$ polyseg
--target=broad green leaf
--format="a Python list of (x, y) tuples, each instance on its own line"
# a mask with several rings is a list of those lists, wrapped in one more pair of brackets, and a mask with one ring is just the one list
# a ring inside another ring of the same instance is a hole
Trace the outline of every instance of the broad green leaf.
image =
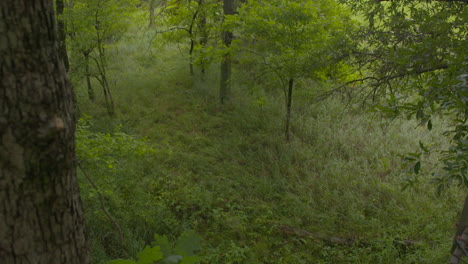
[(172, 244), (167, 237), (168, 236), (162, 235), (163, 236), (156, 234), (154, 236), (154, 242), (151, 244), (154, 246), (159, 246), (162, 253), (167, 256), (167, 255), (171, 255), (172, 252), (171, 251), (173, 246)]
[(414, 166), (413, 171), (414, 169), (414, 173), (418, 174), (420, 171), (421, 166), (421, 162), (419, 160)]
[(430, 119), (427, 124), (427, 126), (428, 130), (432, 130), (433, 124), (432, 126), (432, 122)]
[(152, 264), (156, 261), (160, 260), (163, 258), (163, 254), (160, 250), (159, 246), (154, 247), (146, 246), (143, 250), (137, 254), (138, 258), (137, 264)]
[(194, 255), (196, 251), (200, 250), (200, 238), (192, 231), (188, 231), (190, 232), (184, 232), (178, 239), (176, 243), (175, 248), (174, 250), (176, 254), (179, 254), (185, 256), (190, 256)]

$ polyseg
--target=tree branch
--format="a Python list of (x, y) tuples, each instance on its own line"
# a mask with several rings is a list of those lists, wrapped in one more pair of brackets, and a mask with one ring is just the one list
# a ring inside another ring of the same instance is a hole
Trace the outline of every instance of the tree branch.
[(122, 249), (125, 249), (124, 239), (122, 230), (120, 226), (113, 216), (112, 216), (106, 208), (104, 204), (104, 199), (98, 188), (83, 168), (79, 162), (77, 162), (77, 166), (83, 173), (83, 174), (88, 181), (91, 185), (96, 191), (99, 197), (101, 208), (104, 213), (113, 224), (118, 232), (120, 244), (121, 244)]

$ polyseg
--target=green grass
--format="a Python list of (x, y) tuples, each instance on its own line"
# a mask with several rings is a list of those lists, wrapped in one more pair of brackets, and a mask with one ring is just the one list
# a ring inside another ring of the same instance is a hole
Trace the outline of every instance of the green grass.
[[(84, 83), (76, 82), (80, 112), (88, 115), (88, 131), (106, 133), (112, 138), (116, 131), (133, 136), (129, 139), (89, 144), (88, 149), (112, 145), (83, 164), (104, 197), (105, 205), (121, 227), (124, 237), (124, 249), (119, 243), (116, 228), (101, 210), (96, 192), (84, 178), (80, 179), (92, 249), (93, 263), (101, 263), (120, 257), (131, 257), (152, 241), (154, 234), (166, 235), (173, 240), (185, 230), (194, 229), (203, 241), (200, 255), (205, 263), (237, 263), (241, 264), (270, 263), (442, 263), (447, 260), (456, 216), (461, 206), (461, 193), (456, 188), (438, 198), (434, 193), (435, 188), (423, 178), (412, 190), (402, 191), (406, 168), (400, 155), (417, 150), (419, 140), (443, 145), (437, 127), (431, 134), (411, 121), (397, 120), (390, 122), (358, 108), (347, 108), (339, 99), (330, 99), (316, 106), (307, 99), (321, 84), (303, 82), (294, 99), (292, 141), (287, 143), (284, 137), (284, 98), (268, 84), (255, 84), (238, 68), (234, 69), (232, 102), (224, 106), (219, 105), (217, 97), (218, 71), (216, 64), (209, 69), (205, 81), (189, 76), (187, 61), (177, 47), (149, 46), (146, 32), (140, 32), (138, 37), (125, 38), (110, 57), (110, 77), (116, 104), (116, 117), (107, 117), (100, 91), (96, 105), (87, 101)], [(405, 249), (396, 242), (406, 239), (421, 242), (416, 246)], [(134, 146), (144, 144), (153, 149), (140, 155)], [(328, 238), (348, 239), (351, 243), (333, 243)], [(96, 138), (104, 138), (103, 134), (94, 134)], [(141, 144), (140, 138), (148, 139)]]

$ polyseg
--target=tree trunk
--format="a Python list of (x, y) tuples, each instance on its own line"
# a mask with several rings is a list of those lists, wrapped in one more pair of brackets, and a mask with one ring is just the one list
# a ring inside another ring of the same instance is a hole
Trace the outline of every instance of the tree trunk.
[(194, 75), (193, 62), (193, 52), (195, 44), (192, 33), (189, 34), (191, 34), (190, 38), (191, 38), (190, 42), (189, 57), (189, 65), (190, 75), (192, 76)]
[(149, 17), (149, 27), (152, 28), (154, 27), (155, 23), (155, 10), (156, 0), (150, 0), (149, 9), (150, 16)]
[(91, 75), (89, 67), (89, 53), (85, 52), (83, 52), (83, 54), (85, 58), (85, 72), (87, 87), (88, 97), (91, 102), (95, 102), (95, 95), (94, 90), (92, 86), (91, 79)]
[(294, 80), (295, 79), (291, 78), (289, 79), (288, 88), (287, 99), (287, 103), (286, 108), (287, 106), (286, 120), (286, 124), (285, 133), (287, 142), (291, 141), (290, 140), (290, 121), (291, 115), (292, 97)]
[(452, 255), (450, 260), (450, 264), (455, 264), (459, 263), (460, 259), (465, 255), (461, 247), (458, 243), (459, 238), (461, 238), (460, 242), (461, 241), (466, 244), (468, 243), (468, 195), (465, 199), (463, 209), (458, 222), (457, 224), (457, 228), (452, 247), (451, 251)]
[(0, 264), (89, 264), (88, 250), (84, 230), (84, 223), (78, 186), (76, 180), (74, 135), (75, 127), (74, 91), (67, 79), (64, 63), (59, 53), (52, 0), (37, 0), (33, 3), (28, 0), (0, 0), (0, 194)]
[(64, 62), (65, 67), (67, 72), (69, 71), (69, 59), (67, 54), (66, 43), (65, 25), (63, 17), (64, 5), (64, 1), (62, 0), (56, 0), (57, 20), (57, 27), (59, 46), (59, 52)]
[[(205, 50), (208, 40), (208, 34), (206, 25), (207, 23), (207, 19), (205, 11), (200, 12), (200, 21), (199, 26), (198, 24), (200, 34), (200, 38), (199, 42), (202, 47), (202, 50)], [(204, 76), (206, 71), (206, 64), (204, 59), (202, 57), (201, 64), (201, 68), (202, 80), (204, 80)], [(199, 4), (200, 6), (204, 5), (204, 0), (199, 0)]]
[[(231, 86), (231, 71), (232, 73), (231, 64), (231, 55), (229, 51), (224, 54), (222, 59), (221, 66), (220, 94), (220, 100), (223, 105), (229, 98)], [(223, 7), (224, 15), (231, 15), (235, 14), (234, 0), (224, 0)], [(233, 37), (233, 33), (229, 31), (223, 31), (222, 36), (223, 43), (228, 49), (232, 42)]]
[(113, 116), (115, 111), (114, 103), (112, 95), (109, 84), (107, 78), (106, 68), (107, 66), (105, 54), (104, 43), (100, 33), (99, 8), (100, 8), (98, 4), (98, 8), (95, 14), (95, 21), (96, 37), (98, 52), (98, 59), (94, 59), (99, 72), (100, 78), (98, 78), (102, 86), (106, 105), (107, 111), (109, 116)]
[[(464, 256), (466, 256), (466, 252), (468, 240), (468, 228), (465, 228), (462, 232), (461, 236), (455, 238), (453, 251), (450, 259), (449, 264), (459, 264)], [(464, 263), (466, 262), (461, 262)]]
[(198, 2), (198, 8), (195, 12), (192, 17), (191, 23), (188, 30), (190, 41), (189, 58), (189, 62), (190, 74), (192, 77), (194, 73), (193, 66), (193, 53), (195, 45), (194, 32), (194, 25), (195, 27), (197, 17), (200, 10), (202, 8), (200, 2)]

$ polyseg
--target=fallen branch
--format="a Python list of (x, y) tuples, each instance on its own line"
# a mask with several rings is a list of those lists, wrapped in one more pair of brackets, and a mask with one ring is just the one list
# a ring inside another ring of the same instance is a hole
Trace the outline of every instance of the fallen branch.
[[(290, 226), (283, 224), (278, 227), (279, 232), (284, 235), (293, 236), (304, 238), (308, 238), (322, 241), (332, 245), (351, 246), (358, 245), (362, 247), (369, 246), (376, 243), (374, 242), (359, 239), (338, 237), (336, 236), (330, 236), (318, 233), (313, 233), (309, 231), (302, 229)], [(404, 250), (421, 245), (422, 242), (413, 240), (394, 240), (393, 243), (403, 250)]]

